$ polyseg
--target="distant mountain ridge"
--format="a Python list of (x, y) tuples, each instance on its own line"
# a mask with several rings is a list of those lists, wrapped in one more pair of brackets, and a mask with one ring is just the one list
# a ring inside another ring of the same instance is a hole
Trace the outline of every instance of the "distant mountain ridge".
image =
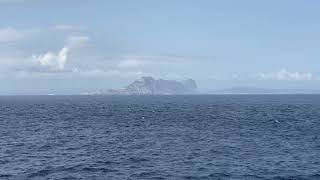
[(205, 94), (320, 94), (320, 91), (318, 90), (297, 89), (269, 89), (253, 87), (233, 87), (231, 88), (230, 88), (218, 90), (206, 92)]
[(193, 94), (197, 92), (197, 86), (196, 82), (192, 79), (188, 79), (180, 82), (178, 81), (173, 80), (155, 79), (152, 77), (147, 76), (149, 77), (143, 77), (137, 80), (136, 80), (124, 88), (118, 89), (111, 89), (104, 92), (97, 93), (100, 94), (105, 94), (126, 95), (170, 95), (189, 94)]
[(223, 89), (217, 90), (206, 90), (208, 91), (199, 90), (196, 82), (192, 79), (187, 79), (183, 81), (156, 79), (150, 76), (146, 76), (136, 80), (131, 83), (123, 88), (98, 91), (93, 92), (89, 93), (83, 93), (83, 95), (170, 95), (205, 94), (320, 94), (320, 90), (295, 89), (271, 89), (252, 87), (241, 86)]

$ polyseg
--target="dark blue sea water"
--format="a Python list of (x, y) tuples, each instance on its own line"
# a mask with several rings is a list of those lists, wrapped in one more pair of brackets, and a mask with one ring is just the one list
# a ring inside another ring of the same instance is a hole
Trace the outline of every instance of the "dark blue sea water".
[(155, 179), (170, 179), (174, 180), (193, 179), (222, 179), (242, 180), (253, 179), (312, 179), (316, 180), (320, 179), (320, 96), (314, 95), (229, 95), (223, 96), (206, 96), (4, 96), (0, 97), (0, 179), (60, 179), (117, 180), (130, 179), (134, 180)]

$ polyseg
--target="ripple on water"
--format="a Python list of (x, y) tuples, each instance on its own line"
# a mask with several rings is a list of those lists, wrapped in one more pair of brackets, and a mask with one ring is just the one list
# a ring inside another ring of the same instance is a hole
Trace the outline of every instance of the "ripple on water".
[(191, 179), (238, 179), (242, 180), (253, 179), (307, 179), (316, 180), (320, 179), (320, 156), (319, 152), (320, 136), (320, 96), (271, 96), (166, 96), (142, 97), (93, 96), (21, 97), (0, 97), (0, 179), (101, 179), (113, 179), (117, 180), (128, 179), (172, 179), (176, 180)]

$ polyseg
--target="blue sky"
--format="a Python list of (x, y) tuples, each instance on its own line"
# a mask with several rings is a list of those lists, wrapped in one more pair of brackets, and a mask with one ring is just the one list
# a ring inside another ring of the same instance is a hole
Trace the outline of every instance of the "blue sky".
[(0, 81), (3, 85), (0, 89), (0, 94), (35, 94), (58, 93), (77, 93), (94, 90), (120, 87), (139, 77), (149, 75), (159, 78), (174, 79), (194, 78), (202, 89), (217, 89), (238, 86), (251, 86), (267, 88), (300, 89), (320, 89), (320, 73), (319, 69), (320, 47), (320, 14), (319, 10), (320, 2), (315, 0), (270, 0), (266, 1), (246, 0), (225, 0), (221, 1), (207, 0), (193, 1), (189, 0), (164, 0), (160, 1), (138, 0), (108, 0), (104, 1), (96, 0), (85, 1), (77, 0), (0, 0)]

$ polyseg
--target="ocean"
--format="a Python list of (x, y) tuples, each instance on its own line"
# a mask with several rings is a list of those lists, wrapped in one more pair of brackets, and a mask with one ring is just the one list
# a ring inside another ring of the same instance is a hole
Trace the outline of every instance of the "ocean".
[(191, 95), (189, 96), (0, 96), (0, 179), (19, 180), (37, 179), (64, 180), (80, 179), (91, 180), (146, 180), (157, 179), (182, 180), (186, 179), (197, 180), (253, 180), (257, 179), (302, 180), (320, 180), (320, 95)]

